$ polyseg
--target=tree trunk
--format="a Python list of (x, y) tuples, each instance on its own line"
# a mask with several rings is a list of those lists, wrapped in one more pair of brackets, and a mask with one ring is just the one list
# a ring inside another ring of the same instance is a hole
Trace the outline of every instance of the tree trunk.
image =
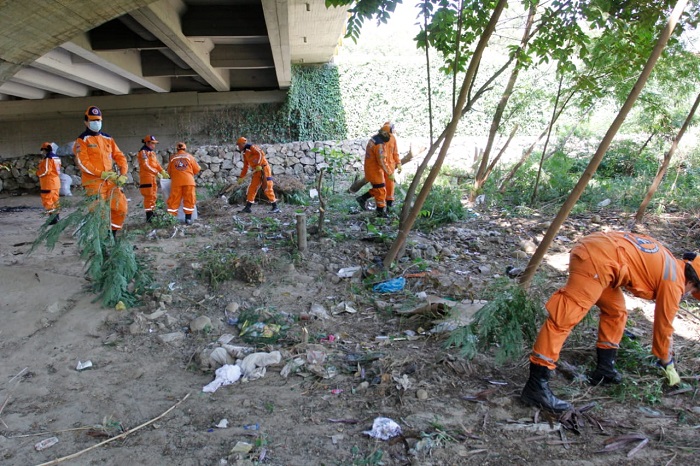
[(559, 230), (597, 169), (610, 144), (639, 95), (664, 48), (679, 18), (689, 0), (678, 0), (653, 50), (638, 79), (591, 160), (572, 192), (562, 206), (528, 264), (519, 284), (525, 289), (529, 289), (536, 271)]
[[(485, 28), (474, 51), (462, 85), (456, 107), (454, 108), (452, 120), (446, 128), (444, 141), (441, 146), (439, 155), (428, 176), (414, 204), (399, 227), (396, 238), (384, 259), (383, 264), (388, 269), (396, 258), (404, 243), (438, 175), (462, 115), (462, 111), (467, 100), (467, 94), (472, 85), (478, 65), (490, 38), (494, 31), (499, 17), (507, 4), (507, 0), (499, 0), (495, 7), (488, 24)], [(403, 214), (406, 208), (405, 204)]]
[(698, 94), (694, 103), (681, 128), (672, 143), (670, 148), (664, 156), (663, 160), (651, 185), (648, 190), (644, 199), (639, 207), (634, 220), (633, 226), (641, 222), (647, 207), (666, 173), (668, 167), (671, 159), (677, 148), (679, 143), (693, 118), (696, 111), (700, 103), (700, 94)]
[[(492, 121), (487, 141), (487, 144), (481, 158), (481, 162), (475, 176), (474, 189), (469, 197), (473, 199), (477, 192), (485, 182), (490, 172), (489, 167), (489, 160), (496, 135), (500, 126), (503, 114), (506, 106), (511, 96), (521, 68), (520, 61), (516, 58), (516, 63), (499, 102), (496, 108)], [(533, 2), (530, 6), (529, 12), (519, 49), (515, 53), (516, 57), (520, 55), (524, 52), (527, 46), (537, 7), (537, 2)]]

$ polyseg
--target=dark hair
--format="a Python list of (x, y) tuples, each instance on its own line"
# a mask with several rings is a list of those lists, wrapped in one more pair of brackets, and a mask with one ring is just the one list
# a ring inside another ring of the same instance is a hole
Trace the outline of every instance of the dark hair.
[(685, 276), (686, 282), (689, 282), (696, 287), (700, 289), (700, 280), (695, 269), (691, 263), (697, 257), (697, 253), (693, 252), (687, 252), (683, 254), (682, 258), (685, 262)]

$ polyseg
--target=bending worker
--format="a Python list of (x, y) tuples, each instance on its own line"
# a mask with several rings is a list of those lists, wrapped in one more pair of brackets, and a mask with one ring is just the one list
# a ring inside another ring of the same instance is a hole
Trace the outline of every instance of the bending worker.
[(375, 198), (377, 214), (378, 217), (388, 217), (386, 210), (386, 189), (385, 178), (394, 181), (394, 172), (388, 166), (386, 161), (387, 157), (387, 149), (386, 145), (390, 140), (390, 134), (382, 128), (380, 131), (369, 140), (366, 149), (364, 164), (364, 172), (366, 180), (373, 186), (368, 192), (356, 198), (362, 210), (367, 210), (366, 205), (366, 201), (371, 197)]
[(140, 183), (139, 185), (140, 191), (144, 199), (143, 204), (146, 215), (146, 221), (150, 223), (156, 206), (157, 194), (157, 179), (164, 178), (170, 178), (169, 174), (163, 168), (159, 162), (155, 149), (158, 142), (156, 138), (152, 135), (148, 135), (141, 141), (145, 144), (140, 150), (138, 154)]
[[(390, 139), (386, 144), (386, 165), (392, 173), (401, 173), (402, 169), (401, 161), (398, 150), (397, 143), (394, 133), (395, 126), (389, 121), (384, 123), (381, 129), (390, 134)], [(385, 176), (386, 194), (386, 202), (387, 212), (392, 209), (395, 198), (395, 182), (394, 177)]]
[(192, 224), (192, 213), (194, 212), (196, 203), (196, 184), (194, 177), (202, 170), (192, 155), (187, 152), (187, 148), (185, 142), (178, 142), (176, 146), (177, 153), (170, 160), (167, 171), (171, 179), (171, 189), (167, 204), (167, 212), (174, 216), (177, 216), (180, 205), (183, 204), (183, 210), (185, 214), (185, 224)]
[(530, 375), (520, 397), (525, 403), (543, 408), (553, 412), (562, 412), (572, 408), (571, 404), (555, 397), (547, 384), (551, 370), (555, 369), (561, 348), (574, 326), (580, 322), (594, 304), (600, 309), (600, 317), (597, 344), (597, 368), (588, 376), (592, 385), (621, 383), (622, 376), (614, 367), (617, 351), (622, 338), (627, 318), (627, 311), (622, 287), (639, 298), (655, 300), (652, 351), (671, 386), (679, 384), (680, 378), (675, 368), (672, 346), (673, 328), (672, 323), (684, 293), (691, 293), (696, 299), (700, 299), (700, 257), (693, 253), (686, 253), (681, 260), (675, 259), (670, 251), (653, 238), (628, 232), (595, 233), (582, 238), (570, 253), (569, 276), (566, 285), (554, 293), (546, 304), (549, 316), (540, 330), (530, 357)]
[(259, 146), (248, 144), (246, 137), (240, 137), (237, 141), (236, 145), (242, 155), (243, 163), (243, 168), (236, 182), (240, 185), (244, 182), (249, 167), (251, 171), (251, 181), (247, 191), (246, 205), (240, 212), (250, 213), (252, 205), (255, 203), (257, 192), (261, 185), (264, 186), (264, 193), (272, 205), (270, 212), (275, 213), (280, 212), (277, 202), (273, 187), (273, 179), (270, 167), (266, 159), (265, 154)]
[(35, 174), (39, 178), (41, 199), (47, 215), (52, 217), (48, 224), (53, 225), (57, 223), (59, 219), (59, 200), (61, 160), (53, 151), (52, 145), (48, 142), (44, 142), (40, 149), (43, 157), (38, 166)]
[[(88, 196), (94, 196), (99, 194), (101, 198), (110, 202), (110, 223), (113, 234), (122, 229), (128, 210), (127, 199), (121, 188), (127, 181), (128, 166), (126, 158), (113, 139), (107, 134), (102, 132), (102, 113), (98, 107), (91, 106), (85, 112), (84, 123), (87, 129), (79, 136), (73, 147), (76, 163), (81, 170), (82, 184)], [(113, 168), (116, 163), (117, 171)]]

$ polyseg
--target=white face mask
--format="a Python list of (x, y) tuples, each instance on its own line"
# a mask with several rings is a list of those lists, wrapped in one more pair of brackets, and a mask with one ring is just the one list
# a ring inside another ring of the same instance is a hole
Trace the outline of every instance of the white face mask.
[(90, 130), (94, 132), (98, 132), (101, 130), (102, 126), (102, 121), (100, 120), (93, 120), (88, 122), (88, 126)]

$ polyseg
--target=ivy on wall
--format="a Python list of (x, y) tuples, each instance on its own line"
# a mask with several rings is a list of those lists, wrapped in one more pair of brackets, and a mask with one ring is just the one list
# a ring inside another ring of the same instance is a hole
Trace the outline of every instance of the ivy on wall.
[(346, 123), (345, 112), (342, 102), (338, 71), (335, 65), (294, 65), (292, 69), (292, 80), (285, 105), (286, 116), (290, 134), (290, 140), (297, 141), (341, 140), (346, 138)]

